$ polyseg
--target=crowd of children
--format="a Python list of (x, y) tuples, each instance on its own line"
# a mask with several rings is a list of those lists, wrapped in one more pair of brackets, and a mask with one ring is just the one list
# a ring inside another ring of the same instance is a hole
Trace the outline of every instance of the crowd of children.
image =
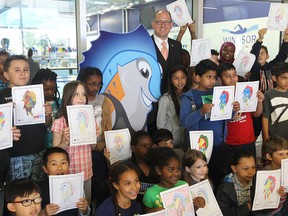
[[(108, 99), (100, 93), (103, 81), (101, 71), (96, 68), (85, 68), (79, 81), (70, 81), (64, 87), (61, 100), (57, 87), (57, 74), (48, 69), (40, 69), (32, 80), (32, 84), (43, 84), (45, 100), (45, 123), (13, 127), (13, 148), (0, 150), (0, 215), (8, 211), (18, 216), (35, 215), (54, 215), (59, 209), (59, 204), (49, 202), (49, 175), (64, 175), (84, 172), (84, 192), (86, 193), (75, 203), (75, 208), (58, 213), (57, 215), (109, 215), (132, 215), (154, 212), (164, 209), (159, 193), (184, 184), (193, 185), (208, 179), (215, 193), (220, 208), (224, 216), (267, 215), (288, 215), (288, 198), (283, 187), (276, 189), (281, 198), (279, 206), (274, 209), (253, 212), (252, 208), (255, 191), (257, 170), (274, 170), (281, 169), (281, 160), (288, 158), (288, 138), (287, 134), (288, 117), (287, 113), (288, 89), (288, 63), (283, 62), (287, 56), (288, 31), (285, 32), (284, 41), (277, 57), (272, 63), (267, 64), (268, 54), (267, 48), (261, 45), (266, 31), (262, 28), (259, 32), (259, 38), (252, 50), (258, 57), (251, 71), (251, 80), (260, 80), (260, 89), (257, 93), (257, 107), (255, 112), (240, 112), (240, 102), (233, 102), (233, 117), (228, 120), (211, 121), (209, 116), (214, 105), (211, 102), (214, 87), (217, 83), (224, 86), (235, 86), (239, 79), (236, 69), (233, 65), (235, 45), (229, 42), (223, 44), (220, 50), (219, 65), (209, 59), (202, 60), (193, 68), (189, 68), (177, 65), (171, 69), (168, 75), (167, 92), (160, 97), (157, 118), (157, 129), (152, 138), (148, 132), (141, 130), (132, 134), (131, 143), (132, 157), (126, 161), (118, 162), (112, 165), (108, 164), (110, 153), (105, 144), (104, 131), (112, 130), (111, 112)], [(96, 125), (97, 145), (88, 145), (70, 146), (70, 134), (66, 106), (92, 104), (94, 111)], [(3, 75), (8, 86), (0, 90), (0, 104), (12, 102), (11, 87), (27, 85), (30, 73), (27, 59), (20, 55), (8, 56), (3, 65)], [(202, 152), (190, 149), (189, 131), (213, 130), (213, 150), (209, 162)], [(262, 154), (269, 162), (258, 167), (256, 162), (255, 131), (260, 125), (252, 119), (262, 116), (263, 140)], [(205, 207), (206, 203), (204, 197), (198, 196), (193, 199), (194, 210)], [(2, 210), (5, 201), (6, 211)]]

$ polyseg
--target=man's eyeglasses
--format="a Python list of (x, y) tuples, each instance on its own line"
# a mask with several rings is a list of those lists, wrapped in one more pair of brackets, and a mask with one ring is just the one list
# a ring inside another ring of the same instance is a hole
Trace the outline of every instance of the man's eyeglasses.
[(33, 199), (28, 199), (20, 201), (15, 201), (12, 203), (20, 203), (25, 207), (27, 207), (31, 205), (33, 201), (35, 204), (38, 204), (42, 202), (42, 197), (38, 196), (40, 197), (37, 197)]
[(157, 20), (154, 22), (158, 25), (163, 25), (161, 24), (167, 25), (172, 23), (172, 21), (170, 20)]
[(91, 87), (96, 87), (100, 88), (104, 85), (101, 83), (97, 84), (99, 83), (90, 83), (86, 82), (87, 85)]

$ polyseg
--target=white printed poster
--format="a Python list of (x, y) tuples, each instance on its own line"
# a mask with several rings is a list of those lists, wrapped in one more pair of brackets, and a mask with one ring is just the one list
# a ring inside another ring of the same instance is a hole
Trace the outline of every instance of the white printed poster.
[(13, 103), (8, 103), (0, 105), (0, 150), (12, 147), (13, 145), (13, 141), (12, 122), (12, 115)]
[(252, 211), (260, 210), (265, 209), (274, 209), (278, 207), (280, 200), (280, 196), (277, 191), (279, 189), (280, 185), (280, 180), (281, 170), (279, 169), (280, 170), (264, 171), (257, 171), (256, 180), (256, 186), (255, 195), (252, 208)]
[(196, 40), (192, 40), (191, 58), (191, 66), (195, 66), (196, 65), (202, 60), (206, 59), (210, 59), (211, 57), (210, 40), (208, 39), (194, 39)]
[(131, 142), (131, 138), (129, 130), (127, 128), (125, 129), (105, 131), (104, 130), (105, 142), (106, 140), (106, 145), (110, 152), (110, 163), (112, 164), (118, 161), (123, 160), (130, 158), (132, 154), (130, 142)]
[(256, 58), (254, 54), (248, 53), (249, 52), (240, 51), (237, 56), (233, 63), (233, 64), (235, 67), (238, 75), (244, 77), (251, 69), (254, 63)]
[(275, 3), (271, 3), (268, 17), (268, 21), (267, 28), (271, 30), (283, 31), (287, 28), (288, 20), (288, 4)]
[(22, 86), (12, 87), (12, 100), (15, 104), (14, 115), (14, 124), (15, 126), (26, 125), (30, 125), (34, 124), (45, 123), (45, 110), (44, 103), (45, 105), (44, 97), (43, 86), (44, 85), (40, 84), (38, 85), (34, 85)]
[(189, 131), (190, 144), (190, 148), (193, 149), (199, 150), (200, 151), (206, 156), (208, 164), (211, 157), (213, 149), (213, 131), (206, 131), (202, 130), (204, 131)]
[(208, 179), (205, 180), (200, 182), (191, 186), (190, 185), (190, 190), (192, 198), (192, 200), (197, 197), (201, 197), (205, 199), (205, 204), (204, 208), (199, 208), (196, 212), (197, 216), (222, 216), (222, 213), (220, 208), (217, 202), (210, 184)]
[(57, 213), (67, 210), (76, 208), (76, 204), (79, 200), (79, 199), (84, 197), (84, 191), (83, 187), (84, 183), (84, 173), (82, 172), (77, 174), (61, 175), (50, 175), (49, 178), (49, 187), (50, 199), (50, 203), (54, 204), (58, 204), (60, 207), (59, 211)]
[(94, 113), (92, 105), (73, 105), (65, 107), (67, 108), (67, 113), (70, 132), (70, 146), (84, 145), (91, 144), (96, 144), (96, 127), (94, 117)]
[(191, 16), (190, 16), (188, 8), (186, 3), (185, 0), (178, 0), (166, 6), (167, 10), (170, 12), (172, 20), (179, 26), (183, 26), (187, 24), (187, 23), (189, 24), (193, 22)]
[(227, 119), (231, 119), (232, 116), (233, 106), (232, 104), (234, 100), (234, 86), (216, 86), (218, 87), (214, 87), (213, 93), (212, 104), (214, 104), (214, 106), (212, 107), (210, 119), (212, 121), (223, 120)]
[(190, 192), (188, 184), (172, 188), (168, 190), (161, 192), (160, 193), (164, 208), (166, 209), (167, 216), (179, 216), (177, 215), (186, 216), (194, 216), (194, 210), (193, 201), (192, 201)]
[(281, 162), (281, 187), (282, 185), (285, 189), (286, 194), (288, 191), (288, 174), (287, 176), (288, 170), (288, 159), (282, 159)]
[(239, 102), (240, 106), (240, 112), (255, 112), (257, 107), (258, 100), (257, 96), (257, 92), (259, 87), (259, 81), (256, 81), (252, 82), (238, 82), (236, 85), (235, 95), (235, 99), (234, 100)]

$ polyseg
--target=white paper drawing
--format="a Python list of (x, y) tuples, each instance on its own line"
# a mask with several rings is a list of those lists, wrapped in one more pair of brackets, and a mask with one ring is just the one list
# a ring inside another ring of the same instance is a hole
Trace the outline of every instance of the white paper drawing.
[(252, 82), (238, 82), (236, 85), (235, 95), (235, 99), (234, 100), (239, 102), (240, 106), (240, 112), (255, 112), (257, 107), (258, 98), (257, 97), (257, 93), (259, 86), (259, 81), (256, 81)]
[(166, 211), (165, 209), (163, 210), (151, 213), (144, 214), (138, 215), (141, 216), (167, 216)]
[(268, 23), (267, 28), (271, 30), (274, 30), (283, 31), (287, 28), (288, 20), (288, 4), (272, 3), (271, 2), (268, 18)]
[(99, 141), (99, 143), (102, 139), (102, 106), (95, 106), (94, 109), (94, 116), (96, 125), (99, 129), (100, 130), (99, 132), (99, 136), (97, 137), (97, 141)]
[(0, 105), (0, 150), (12, 147), (13, 145), (13, 133), (11, 129), (12, 129), (12, 115), (13, 103), (8, 103)]
[(104, 133), (105, 139), (108, 150), (109, 148), (110, 154), (110, 163), (112, 164), (118, 161), (123, 160), (130, 158), (132, 154), (131, 150), (130, 141), (131, 143), (131, 138), (129, 130), (127, 128), (125, 129), (116, 130), (104, 131)]
[(190, 193), (191, 191), (192, 200), (196, 197), (201, 197), (205, 199), (205, 207), (203, 208), (199, 208), (196, 212), (197, 215), (200, 216), (222, 216), (222, 213), (214, 195), (214, 194), (208, 179), (205, 180), (200, 182), (194, 185), (190, 186)]
[(67, 113), (70, 132), (70, 146), (84, 145), (91, 144), (95, 144), (97, 140), (96, 139), (96, 127), (94, 117), (94, 113), (92, 105), (73, 105), (65, 107), (67, 108)]
[(282, 159), (281, 162), (281, 187), (282, 185), (285, 189), (286, 194), (288, 191), (288, 174), (287, 176), (288, 170), (288, 159)]
[(185, 0), (178, 0), (166, 6), (167, 10), (170, 12), (172, 20), (179, 26), (183, 26), (187, 24), (187, 23), (189, 24), (193, 22), (188, 10), (187, 4), (186, 4)]
[(59, 211), (57, 213), (67, 210), (71, 209), (76, 208), (76, 204), (80, 198), (83, 198), (84, 196), (83, 184), (84, 180), (84, 174), (82, 171), (81, 173), (65, 175), (50, 175), (49, 178), (49, 187), (50, 199), (50, 203), (54, 204), (58, 204), (60, 207)]
[(254, 54), (249, 53), (242, 51), (240, 51), (237, 56), (233, 63), (233, 64), (235, 67), (238, 75), (244, 77), (251, 69), (254, 63), (256, 58)]
[(264, 171), (257, 171), (256, 180), (256, 184), (255, 195), (252, 208), (252, 211), (260, 210), (265, 209), (273, 209), (278, 207), (280, 199), (280, 196), (277, 191), (279, 189), (280, 185), (280, 180), (281, 170), (279, 169), (280, 170)]
[(14, 125), (18, 126), (23, 125), (30, 125), (34, 124), (45, 123), (45, 112), (44, 103), (45, 105), (44, 97), (43, 86), (44, 85), (41, 84), (37, 85), (30, 85), (26, 86), (12, 87), (12, 100), (15, 104), (14, 115)]
[(210, 59), (211, 56), (210, 41), (209, 39), (195, 39), (197, 40), (192, 40), (191, 57), (191, 66), (195, 66), (197, 64), (202, 60), (205, 59)]
[(214, 106), (212, 107), (210, 119), (212, 121), (220, 120), (231, 119), (232, 116), (233, 106), (232, 104), (234, 100), (234, 86), (216, 86), (218, 87), (214, 87), (213, 93), (212, 104), (214, 104)]
[(187, 184), (180, 186), (161, 192), (160, 193), (164, 208), (166, 209), (167, 216), (179, 216), (177, 215), (186, 216), (191, 216), (195, 215), (194, 212), (194, 208), (188, 184)]
[(190, 144), (190, 148), (193, 149), (199, 150), (200, 151), (206, 156), (208, 164), (211, 157), (213, 149), (213, 132), (212, 130), (210, 131), (189, 131)]

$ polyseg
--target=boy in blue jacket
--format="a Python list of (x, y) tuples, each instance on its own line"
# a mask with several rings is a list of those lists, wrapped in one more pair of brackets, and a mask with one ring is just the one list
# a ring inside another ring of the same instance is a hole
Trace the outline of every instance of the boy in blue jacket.
[[(213, 150), (209, 164), (209, 176), (213, 182), (216, 191), (225, 175), (224, 170), (224, 166), (226, 162), (225, 145), (225, 137), (227, 133), (227, 128), (225, 120), (215, 121), (210, 121), (209, 115), (213, 106), (211, 99), (213, 94), (213, 88), (215, 85), (217, 77), (217, 65), (209, 59), (201, 60), (195, 67), (195, 72), (196, 76), (199, 81), (199, 85), (197, 89), (192, 89), (182, 95), (181, 99), (180, 112), (180, 119), (181, 125), (186, 129), (187, 137), (187, 141), (189, 136), (189, 131), (208, 130), (213, 130), (213, 139), (214, 143), (213, 146)], [(234, 111), (240, 108), (238, 103), (234, 103)]]

